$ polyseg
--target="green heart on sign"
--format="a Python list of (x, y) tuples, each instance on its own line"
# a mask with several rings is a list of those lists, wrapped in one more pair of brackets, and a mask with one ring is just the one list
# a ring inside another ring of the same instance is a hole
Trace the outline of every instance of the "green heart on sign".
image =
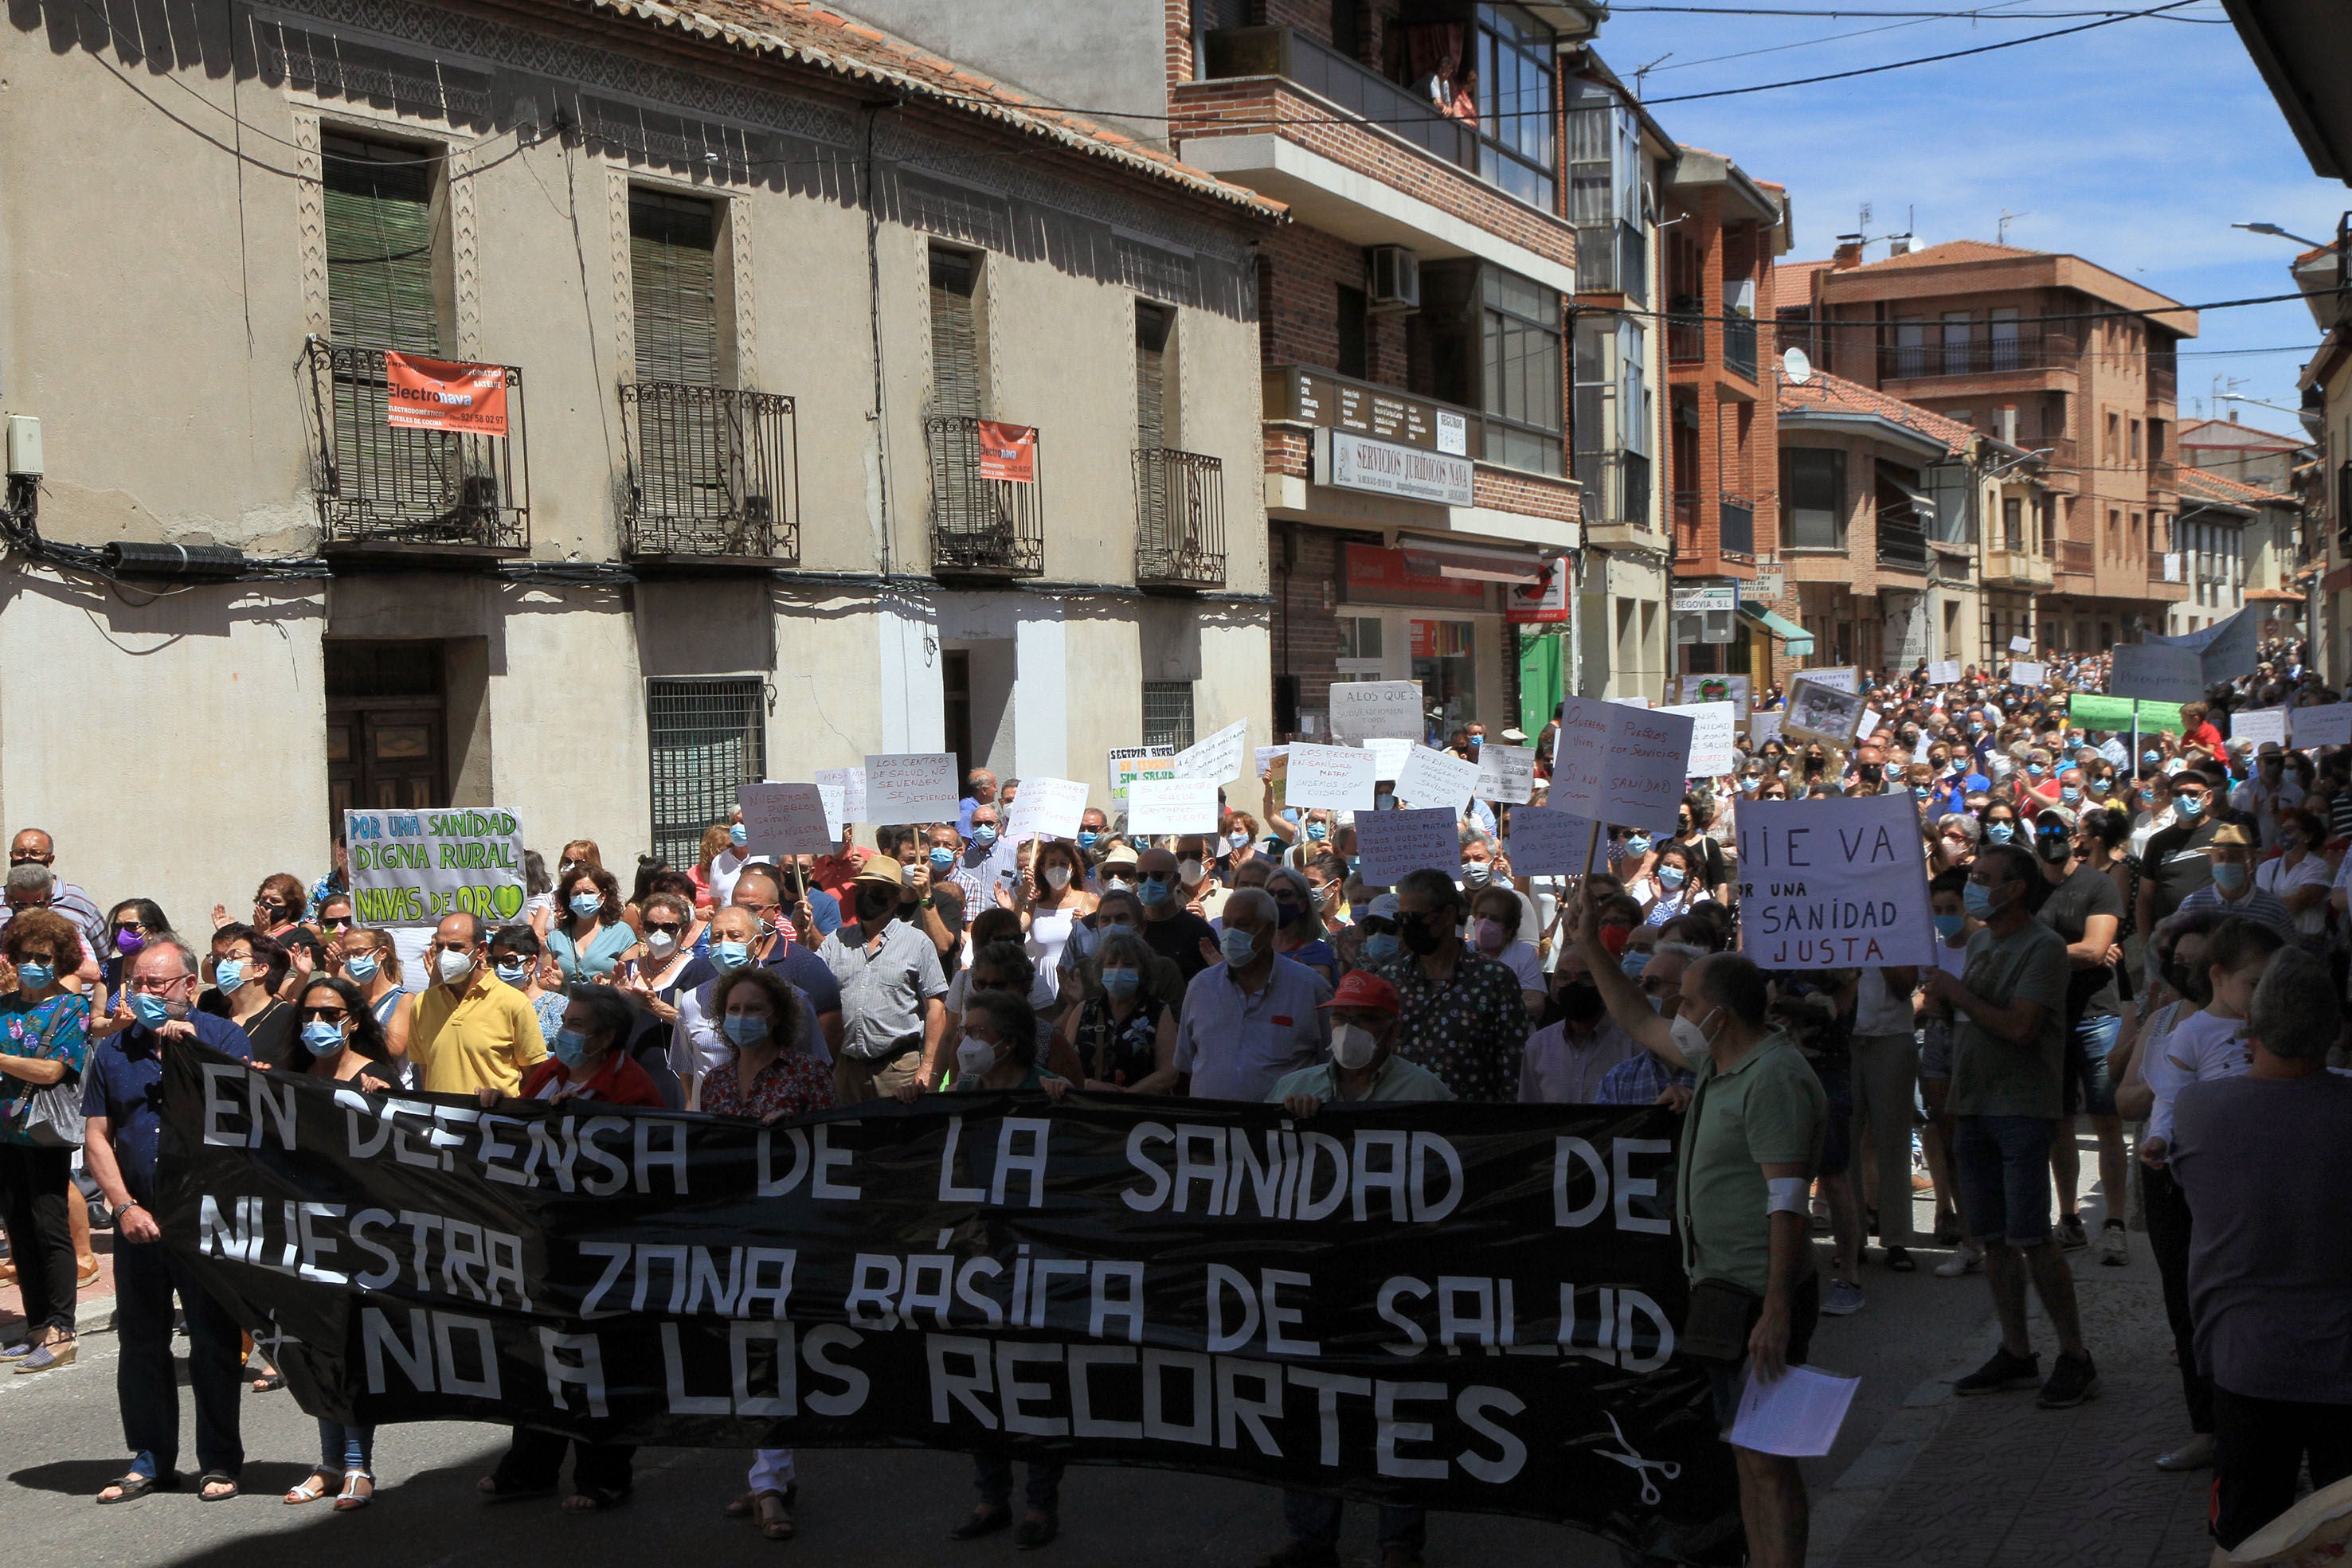
[(524, 900), (523, 891), (518, 886), (508, 884), (495, 888), (493, 902), (495, 910), (500, 921), (511, 921), (520, 912)]

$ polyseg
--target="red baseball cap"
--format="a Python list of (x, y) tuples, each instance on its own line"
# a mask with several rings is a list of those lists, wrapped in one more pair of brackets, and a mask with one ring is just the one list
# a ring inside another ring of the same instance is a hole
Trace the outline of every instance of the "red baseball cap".
[(1331, 1000), (1322, 1005), (1325, 1009), (1346, 1007), (1372, 1009), (1394, 1015), (1402, 1010), (1397, 993), (1391, 983), (1367, 971), (1360, 969), (1350, 972), (1342, 977)]

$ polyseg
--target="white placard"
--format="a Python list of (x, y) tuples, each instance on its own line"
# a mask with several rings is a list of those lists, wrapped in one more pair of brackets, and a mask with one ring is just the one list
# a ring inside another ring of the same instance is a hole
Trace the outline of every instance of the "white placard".
[(1377, 785), (1375, 758), (1370, 751), (1356, 747), (1330, 747), (1297, 742), (1287, 747), (1284, 799), (1286, 805), (1301, 810), (1323, 809), (1370, 813), (1373, 810)]
[(2231, 713), (2229, 719), (2231, 741), (2248, 740), (2258, 749), (2263, 742), (2273, 742), (2284, 748), (2287, 743), (2287, 710), (2281, 707)]
[(1570, 812), (1533, 807), (1519, 807), (1511, 813), (1509, 861), (1515, 875), (1580, 875), (1585, 873), (1588, 846), (1592, 846), (1596, 865), (1607, 869), (1606, 833), (1595, 846), (1592, 821)]
[(1376, 681), (1372, 682), (1334, 682), (1328, 688), (1328, 703), (1333, 738), (1343, 743), (1359, 743), (1378, 738), (1391, 738), (1419, 742), (1426, 732), (1422, 691), (1419, 681)]
[(1779, 709), (1756, 711), (1750, 714), (1748, 723), (1751, 748), (1759, 748), (1767, 742), (1781, 737), (1784, 712)]
[(952, 753), (868, 755), (865, 762), (866, 804), (876, 821), (893, 824), (956, 821), (961, 812), (957, 758)]
[(1928, 682), (1935, 685), (1947, 685), (1958, 684), (1962, 679), (1962, 667), (1960, 662), (1956, 660), (1932, 661), (1928, 667)]
[(1037, 837), (1075, 841), (1087, 800), (1088, 787), (1080, 781), (1042, 777), (1022, 779), (1004, 831), (1005, 837), (1015, 844)]
[(1532, 746), (1512, 746), (1487, 740), (1478, 752), (1478, 774), (1474, 792), (1478, 799), (1517, 805), (1530, 800), (1535, 779), (1536, 750)]
[(2352, 745), (2352, 702), (2293, 709), (2291, 715), (2294, 746), (2300, 750), (2326, 746)]
[(1874, 735), (1883, 724), (1883, 716), (1874, 708), (1865, 707), (1858, 720), (1855, 734), (1857, 742), (1864, 741)]
[(1443, 807), (1360, 813), (1355, 821), (1361, 881), (1367, 887), (1389, 887), (1406, 873), (1418, 869), (1438, 869), (1452, 878), (1459, 875), (1461, 862), (1458, 813)]
[(819, 792), (829, 834), (837, 844), (848, 823), (853, 821), (845, 816), (845, 790), (844, 786), (819, 781), (816, 786)]
[(1218, 785), (1213, 779), (1137, 779), (1129, 785), (1128, 831), (1130, 838), (1143, 838), (1167, 834), (1216, 834), (1219, 830)]
[(1741, 950), (1766, 969), (1832, 968), (1935, 963), (1933, 928), (1916, 806), (1907, 791), (1895, 795), (1780, 801), (1743, 800), (1738, 815)]
[(1246, 737), (1247, 720), (1237, 720), (1179, 753), (1171, 760), (1174, 777), (1184, 779), (1209, 779), (1221, 785), (1240, 779), (1244, 755), (1247, 752)]
[(828, 822), (820, 787), (813, 782), (761, 782), (743, 785), (738, 792), (751, 858), (782, 862), (786, 856), (830, 854), (838, 845), (838, 832)]
[(1255, 747), (1255, 773), (1261, 779), (1268, 775), (1274, 758), (1286, 755), (1289, 748), (1286, 745)]
[(1612, 697), (1604, 700), (1613, 704), (1648, 710), (1652, 705), (1647, 695), (1634, 695), (1626, 696)]
[(1830, 667), (1819, 669), (1809, 669), (1800, 672), (1797, 677), (1830, 690), (1852, 694), (1858, 691), (1858, 673), (1855, 667)]
[(1114, 748), (1106, 753), (1110, 792), (1114, 801), (1126, 802), (1130, 781), (1141, 778), (1167, 778), (1174, 776), (1171, 765), (1175, 748), (1171, 745), (1160, 744), (1152, 746)]
[[(829, 787), (841, 792), (836, 805), (842, 821), (854, 823), (866, 821), (866, 770), (861, 767), (814, 770), (812, 777), (820, 787)], [(837, 822), (835, 834), (838, 838), (839, 827)]]
[(2043, 664), (2027, 661), (2014, 661), (2010, 667), (2010, 683), (2015, 686), (2030, 689), (2039, 688), (2045, 684), (2047, 677), (2046, 667)]
[(1615, 824), (1672, 831), (1685, 794), (1693, 725), (1685, 716), (1632, 709), (1615, 703), (1570, 695), (1562, 701), (1559, 728), (1555, 737), (1554, 771), (1548, 800), (1553, 807)]
[(1396, 777), (1396, 796), (1404, 806), (1422, 808), (1444, 806), (1459, 814), (1469, 800), (1478, 780), (1478, 764), (1420, 744), (1412, 747)]
[(2033, 650), (2033, 645), (2030, 638), (2022, 635), (2015, 635), (2010, 641), (2008, 646), (2010, 653), (2017, 654), (2031, 653)]
[(2202, 700), (2204, 693), (2201, 654), (2196, 650), (2162, 643), (2123, 643), (2111, 649), (2112, 662), (2107, 685), (2108, 695), (2182, 704)]
[(1789, 689), (1789, 706), (1783, 715), (1782, 734), (1844, 747), (1851, 743), (1865, 705), (1859, 695), (1816, 685), (1809, 674), (1797, 678)]
[(1747, 674), (1709, 673), (1682, 676), (1677, 683), (1670, 682), (1668, 689), (1677, 704), (1688, 706), (1729, 700), (1734, 706), (1736, 717), (1744, 722), (1750, 715), (1752, 697), (1752, 677)]
[(1394, 781), (1418, 741), (1399, 738), (1381, 737), (1366, 741), (1362, 747), (1374, 757), (1376, 779)]
[(2259, 614), (2250, 607), (2214, 625), (2179, 636), (2144, 635), (2143, 642), (2194, 649), (2200, 653), (2202, 680), (2207, 686), (2224, 684), (2252, 672), (2257, 662)]
[(1687, 716), (1694, 723), (1688, 769), (1689, 777), (1709, 778), (1729, 772), (1734, 766), (1736, 713), (1734, 705), (1728, 700), (1692, 704), (1661, 708), (1660, 713)]

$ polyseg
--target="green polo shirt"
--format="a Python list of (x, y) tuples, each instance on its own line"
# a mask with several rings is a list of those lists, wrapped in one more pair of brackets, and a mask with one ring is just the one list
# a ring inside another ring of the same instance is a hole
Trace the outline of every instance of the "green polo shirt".
[(1722, 1280), (1761, 1296), (1768, 1286), (1769, 1265), (1769, 1196), (1762, 1166), (1769, 1162), (1816, 1166), (1826, 1125), (1826, 1096), (1813, 1070), (1784, 1034), (1769, 1034), (1730, 1069), (1718, 1071), (1711, 1056), (1700, 1064), (1681, 1143), (1677, 1192), (1685, 1270), (1693, 1281)]
[[(1360, 1102), (1423, 1102), (1453, 1100), (1454, 1096), (1445, 1083), (1428, 1070), (1392, 1053), (1382, 1064)], [(1327, 1103), (1359, 1103), (1343, 1092), (1336, 1065), (1328, 1060), (1283, 1076), (1267, 1098), (1276, 1104), (1296, 1094), (1307, 1093)]]

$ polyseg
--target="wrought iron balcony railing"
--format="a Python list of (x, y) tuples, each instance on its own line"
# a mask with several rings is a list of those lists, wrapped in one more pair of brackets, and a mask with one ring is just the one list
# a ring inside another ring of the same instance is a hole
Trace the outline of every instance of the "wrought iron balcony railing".
[[(983, 423), (1006, 432), (1021, 429), (968, 416), (932, 416), (926, 419), (932, 495), (932, 559), (934, 574), (1017, 578), (1042, 576), (1044, 570), (1044, 528), (1042, 508), (1042, 443), (1030, 429), (1032, 476), (1024, 480), (1001, 477), (984, 470)], [(986, 466), (1002, 471), (1002, 465), (991, 457)]]
[(305, 345), (301, 367), (310, 433), (313, 477), (325, 547), (476, 550), (486, 554), (520, 555), (530, 548), (529, 497), (522, 371), (515, 366), (489, 367), (503, 372), (508, 435), (394, 425), (384, 349), (338, 344), (313, 336)]
[(623, 516), (625, 552), (633, 557), (741, 560), (769, 565), (797, 565), (799, 554), (795, 413), (793, 399), (779, 394), (687, 383), (643, 382), (620, 387), (629, 482)]
[(1586, 527), (1626, 526), (1643, 531), (1651, 531), (1652, 465), (1648, 456), (1621, 450), (1579, 452), (1574, 455), (1574, 476), (1582, 486), (1581, 515)]
[(1753, 504), (1745, 498), (1725, 494), (1719, 497), (1718, 549), (1722, 555), (1753, 558), (1756, 549)]
[(1134, 452), (1138, 515), (1136, 577), (1139, 586), (1223, 588), (1225, 579), (1224, 497), (1222, 458), (1163, 447)]

